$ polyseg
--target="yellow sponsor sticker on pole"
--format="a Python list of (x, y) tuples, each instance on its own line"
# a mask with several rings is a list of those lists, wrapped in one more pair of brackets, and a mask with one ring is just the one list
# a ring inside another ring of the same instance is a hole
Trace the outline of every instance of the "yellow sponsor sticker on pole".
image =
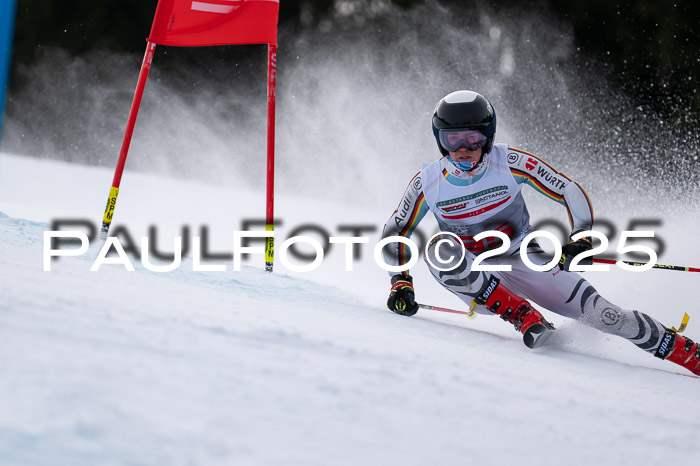
[[(274, 255), (274, 237), (266, 237), (266, 245), (265, 258), (266, 264), (265, 270), (271, 273), (273, 269)], [(274, 224), (266, 224), (266, 231), (274, 231)]]
[(107, 202), (103, 219), (103, 225), (110, 225), (112, 221), (113, 214), (114, 212), (119, 190), (119, 188), (115, 187), (111, 187), (109, 197)]

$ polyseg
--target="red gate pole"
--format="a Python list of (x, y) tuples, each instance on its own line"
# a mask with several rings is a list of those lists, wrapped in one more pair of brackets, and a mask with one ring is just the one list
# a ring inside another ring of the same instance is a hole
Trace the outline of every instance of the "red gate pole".
[[(274, 232), (274, 168), (275, 122), (276, 73), (276, 58), (277, 46), (268, 43), (268, 64), (267, 87), (267, 177), (266, 204), (266, 231)], [(265, 264), (265, 269), (268, 273), (273, 271), (274, 255), (274, 237), (266, 237)]]
[(151, 64), (153, 57), (156, 44), (149, 41), (147, 41), (146, 51), (144, 57), (137, 84), (129, 115), (113, 180), (104, 214), (100, 237), (106, 240), (112, 220), (119, 190), (120, 183), (134, 129), (135, 124)]

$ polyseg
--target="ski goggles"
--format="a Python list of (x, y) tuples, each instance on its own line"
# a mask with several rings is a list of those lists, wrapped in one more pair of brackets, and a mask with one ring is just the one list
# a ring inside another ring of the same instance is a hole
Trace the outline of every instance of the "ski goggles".
[(487, 141), (487, 137), (481, 132), (477, 130), (461, 129), (439, 129), (439, 140), (442, 146), (447, 150), (451, 152), (455, 152), (463, 147), (471, 151), (474, 151), (484, 146)]

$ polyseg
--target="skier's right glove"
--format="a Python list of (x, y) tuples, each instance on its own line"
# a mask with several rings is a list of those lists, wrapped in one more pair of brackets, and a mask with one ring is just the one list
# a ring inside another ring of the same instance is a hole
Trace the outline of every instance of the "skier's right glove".
[[(573, 260), (576, 256), (584, 252), (592, 250), (591, 240), (585, 236), (575, 241), (571, 241), (562, 247), (562, 253), (558, 265), (561, 270), (570, 271), (570, 267)], [(579, 263), (579, 265), (589, 265), (593, 264), (593, 258), (589, 256), (583, 259)]]
[(415, 294), (412, 282), (412, 277), (409, 275), (395, 275), (391, 280), (392, 288), (387, 302), (387, 306), (391, 311), (404, 316), (412, 316), (418, 311), (419, 307), (415, 300)]

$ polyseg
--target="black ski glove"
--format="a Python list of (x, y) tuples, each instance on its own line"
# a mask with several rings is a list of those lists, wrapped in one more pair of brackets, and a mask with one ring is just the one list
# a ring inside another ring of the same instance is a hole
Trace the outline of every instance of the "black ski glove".
[(418, 311), (419, 307), (415, 300), (415, 294), (412, 282), (412, 277), (409, 275), (394, 275), (391, 280), (392, 287), (390, 295), (387, 302), (387, 306), (391, 311), (404, 316), (412, 316)]
[[(591, 238), (583, 237), (575, 241), (571, 241), (562, 247), (562, 253), (558, 265), (561, 270), (570, 271), (571, 264), (574, 258), (581, 253), (592, 250)], [(590, 256), (583, 259), (579, 262), (579, 265), (593, 265), (593, 258)]]

